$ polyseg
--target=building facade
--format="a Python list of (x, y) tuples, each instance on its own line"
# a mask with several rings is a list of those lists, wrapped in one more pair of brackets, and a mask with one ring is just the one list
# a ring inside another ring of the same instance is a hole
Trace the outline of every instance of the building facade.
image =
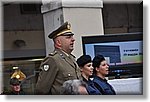
[[(42, 1), (38, 3), (3, 3), (2, 7), (3, 7), (3, 40), (3, 58), (2, 63), (3, 82), (3, 86), (2, 90), (8, 90), (9, 88), (9, 80), (11, 76), (14, 71), (12, 68), (17, 65), (27, 77), (27, 78), (23, 85), (22, 86), (25, 91), (30, 94), (34, 94), (34, 90), (39, 70), (40, 63), (42, 59), (46, 56), (46, 47), (44, 34), (44, 24), (43, 15), (41, 12)], [(108, 3), (103, 2), (102, 15), (103, 20), (104, 34), (129, 33), (132, 32), (143, 32), (143, 4), (142, 2), (132, 3)]]

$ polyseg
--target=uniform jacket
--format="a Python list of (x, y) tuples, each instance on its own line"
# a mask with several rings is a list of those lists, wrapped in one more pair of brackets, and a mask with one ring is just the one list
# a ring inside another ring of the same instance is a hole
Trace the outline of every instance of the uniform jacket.
[(80, 79), (81, 77), (81, 73), (79, 68), (75, 60), (73, 55), (70, 55), (71, 58), (68, 57), (65, 53), (58, 49), (56, 49), (53, 53), (49, 54), (49, 56), (45, 58), (43, 62), (42, 62), (40, 67), (42, 70), (39, 75), (35, 90), (36, 94), (53, 94), (55, 95), (60, 94), (61, 87), (64, 82), (68, 80), (75, 79)]
[(22, 91), (17, 92), (13, 91), (9, 91), (1, 93), (3, 95), (25, 95), (25, 92), (21, 90)]
[(104, 95), (115, 95), (116, 93), (112, 86), (108, 83), (106, 79), (103, 79), (97, 76), (96, 77), (95, 75), (93, 80), (95, 87), (96, 85), (96, 88), (100, 90), (100, 92)]
[(89, 77), (88, 82), (83, 76), (83, 81), (87, 83), (87, 88), (86, 88), (88, 92), (89, 95), (101, 95), (101, 93), (94, 85), (94, 84), (90, 78)]

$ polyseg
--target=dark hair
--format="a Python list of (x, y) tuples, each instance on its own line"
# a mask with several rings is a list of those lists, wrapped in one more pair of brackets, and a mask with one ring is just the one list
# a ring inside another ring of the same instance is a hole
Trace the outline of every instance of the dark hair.
[(98, 55), (94, 57), (93, 61), (93, 65), (94, 69), (93, 70), (93, 74), (96, 74), (96, 67), (99, 67), (102, 61), (104, 61), (106, 59), (102, 56), (104, 55)]
[(88, 55), (84, 55), (80, 56), (77, 60), (77, 63), (79, 67), (82, 67), (86, 64), (90, 62), (92, 62), (91, 57)]

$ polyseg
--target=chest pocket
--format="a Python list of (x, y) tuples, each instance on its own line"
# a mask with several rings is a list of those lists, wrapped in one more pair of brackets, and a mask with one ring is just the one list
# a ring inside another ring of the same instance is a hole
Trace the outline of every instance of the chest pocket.
[(69, 80), (76, 79), (75, 74), (76, 73), (70, 72), (65, 72), (64, 71), (63, 76), (66, 82), (66, 80)]

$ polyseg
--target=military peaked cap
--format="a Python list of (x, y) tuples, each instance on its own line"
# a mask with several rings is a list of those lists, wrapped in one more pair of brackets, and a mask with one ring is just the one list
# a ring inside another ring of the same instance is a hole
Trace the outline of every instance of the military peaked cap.
[(19, 85), (20, 83), (18, 79), (16, 78), (11, 78), (10, 81), (10, 85)]
[(51, 32), (48, 36), (50, 39), (53, 39), (59, 36), (64, 35), (64, 36), (67, 35), (74, 35), (71, 30), (70, 27), (71, 29), (71, 25), (67, 22), (65, 22), (65, 23), (55, 30)]

